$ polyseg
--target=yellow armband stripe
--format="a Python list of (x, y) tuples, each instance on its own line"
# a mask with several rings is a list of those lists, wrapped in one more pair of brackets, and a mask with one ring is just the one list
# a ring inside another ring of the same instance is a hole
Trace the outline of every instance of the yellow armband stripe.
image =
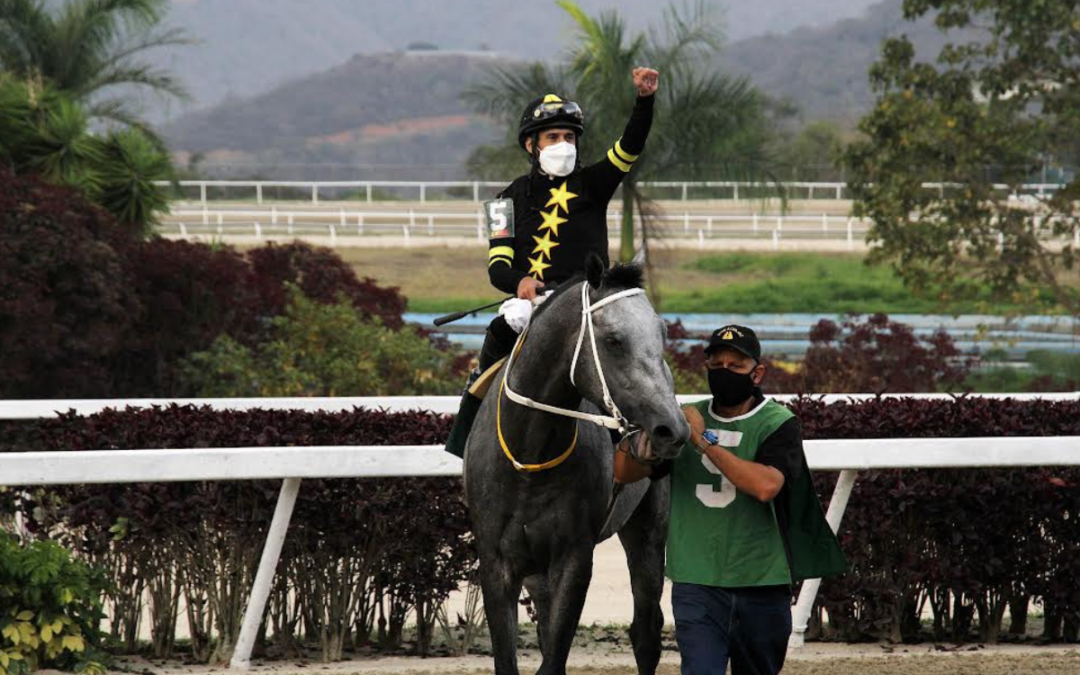
[(640, 155), (632, 155), (628, 153), (622, 148), (621, 143), (621, 138), (615, 144), (614, 149), (618, 156), (626, 162), (631, 163), (637, 160)]
[(489, 261), (489, 268), (494, 265), (498, 263), (502, 263), (509, 267), (512, 267), (512, 260), (502, 256), (497, 257), (493, 258)]
[(489, 260), (500, 256), (509, 258), (512, 260), (514, 256), (514, 249), (509, 246), (497, 246), (489, 249)]
[(617, 157), (614, 147), (607, 152), (607, 157), (613, 165), (625, 173), (628, 173), (631, 169), (631, 164), (623, 161)]

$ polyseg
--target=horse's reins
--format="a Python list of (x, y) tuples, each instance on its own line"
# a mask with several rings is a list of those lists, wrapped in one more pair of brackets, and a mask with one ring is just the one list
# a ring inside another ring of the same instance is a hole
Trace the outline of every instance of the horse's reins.
[[(643, 294), (645, 290), (638, 288), (621, 291), (592, 304), (589, 294), (589, 283), (582, 282), (582, 321), (571, 367), (570, 377), (572, 384), (576, 385), (575, 377), (577, 364), (587, 327), (594, 361), (602, 388), (604, 405), (610, 415), (598, 415), (544, 404), (513, 391), (510, 384), (510, 378), (513, 362), (523, 343), (527, 330), (522, 332), (508, 358), (501, 387), (511, 401), (533, 409), (590, 422), (609, 429), (616, 429), (625, 436), (630, 432), (630, 426), (611, 397), (599, 356), (592, 317), (593, 313), (607, 305), (625, 298)], [(516, 460), (503, 440), (500, 428), (500, 439), (504, 452), (519, 471), (539, 471), (556, 466), (569, 457), (576, 444), (572, 444), (570, 448), (559, 457), (543, 464), (523, 465)]]

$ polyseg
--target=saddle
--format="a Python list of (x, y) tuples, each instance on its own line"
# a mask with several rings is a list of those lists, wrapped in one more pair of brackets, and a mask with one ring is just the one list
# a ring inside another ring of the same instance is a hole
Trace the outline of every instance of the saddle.
[(507, 357), (503, 357), (478, 376), (476, 380), (468, 387), (468, 392), (476, 398), (482, 400), (488, 391), (507, 360)]

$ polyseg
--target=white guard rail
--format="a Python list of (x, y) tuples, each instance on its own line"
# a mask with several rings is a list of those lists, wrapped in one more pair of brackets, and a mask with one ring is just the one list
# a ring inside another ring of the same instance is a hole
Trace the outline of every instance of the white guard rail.
[[(263, 203), (265, 189), (284, 189), (303, 192), (310, 195), (310, 203), (319, 204), (320, 192), (324, 193), (328, 190), (354, 191), (368, 203), (374, 201), (374, 189), (395, 190), (414, 190), (420, 202), (427, 202), (429, 189), (456, 190), (460, 193), (471, 194), (472, 202), (480, 201), (482, 189), (495, 191), (503, 188), (511, 181), (274, 181), (252, 180), (178, 180), (179, 187), (199, 187), (199, 203), (206, 204), (208, 200), (208, 188), (242, 188), (250, 195), (254, 193), (257, 203)], [(638, 184), (643, 188), (677, 190), (682, 201), (687, 201), (690, 190), (717, 189), (729, 192), (731, 199), (754, 198), (753, 192), (775, 192), (779, 186), (788, 196), (805, 193), (807, 199), (844, 199), (848, 187), (846, 182), (824, 182), (790, 181), (776, 183), (760, 181), (645, 181)], [(1060, 189), (1063, 185), (1047, 183), (1033, 183), (1020, 186), (1016, 190), (1025, 195), (1042, 196)], [(944, 194), (944, 190), (960, 187), (956, 184), (922, 182), (923, 188)], [(1013, 186), (998, 183), (993, 188), (1005, 194), (1013, 194)], [(167, 187), (173, 184), (167, 181), (157, 181), (157, 185)]]
[[(395, 476), (460, 476), (463, 463), (437, 446), (329, 446), (325, 447), (277, 447), (99, 450), (63, 452), (0, 453), (0, 483), (6, 486), (208, 480), (242, 480), (284, 478), (232, 661), (232, 668), (247, 669), (302, 478), (390, 477)], [(935, 438), (808, 440), (804, 445), (810, 469), (840, 472), (826, 517), (834, 532), (838, 530), (859, 470), (909, 468), (973, 468), (977, 467), (1080, 466), (1080, 437), (1041, 437)], [(0, 419), (52, 418), (59, 411), (73, 410), (83, 415), (117, 408), (188, 403), (233, 410), (258, 408), (339, 411), (356, 407), (397, 411), (420, 410), (456, 412), (457, 397), (389, 397), (371, 398), (60, 400), (0, 401)], [(801, 646), (820, 580), (805, 581), (793, 612), (792, 646)], [(997, 395), (990, 398), (1078, 400), (1080, 393)], [(823, 397), (828, 401), (862, 400), (873, 396), (836, 395)], [(703, 396), (679, 396), (680, 402), (700, 400)], [(944, 395), (914, 395), (914, 397), (949, 399)]]
[[(256, 238), (307, 236), (328, 237), (332, 246), (341, 238), (372, 236), (400, 236), (407, 246), (412, 237), (469, 237), (483, 243), (488, 242), (484, 215), (481, 209), (462, 211), (418, 211), (414, 209), (363, 211), (352, 209), (298, 210), (273, 206), (268, 209), (214, 208), (205, 205), (197, 209), (174, 209), (157, 228), (158, 233), (183, 237), (198, 236), (239, 236)], [(663, 236), (697, 240), (700, 247), (704, 247), (706, 240), (735, 237), (771, 239), (776, 249), (781, 239), (843, 239), (853, 249), (857, 237), (861, 242), (870, 226), (870, 221), (836, 213), (765, 213), (748, 211), (744, 213), (725, 213), (689, 212), (651, 215), (653, 223), (658, 224)], [(614, 210), (607, 213), (607, 220), (611, 225), (621, 222), (622, 212)], [(635, 215), (635, 223), (641, 224), (641, 215)]]

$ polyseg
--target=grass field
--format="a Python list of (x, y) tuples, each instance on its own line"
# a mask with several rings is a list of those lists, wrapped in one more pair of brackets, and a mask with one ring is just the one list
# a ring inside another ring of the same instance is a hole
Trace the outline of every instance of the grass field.
[[(745, 253), (716, 254), (682, 250), (654, 251), (650, 273), (659, 295), (653, 299), (660, 311), (691, 313), (778, 313), (805, 312), (829, 314), (886, 312), (890, 314), (901, 313), (987, 314), (1036, 313), (1036, 308), (990, 302), (946, 303), (914, 297), (888, 268), (866, 266), (862, 255), (814, 253)], [(361, 277), (372, 277), (382, 285), (399, 287), (408, 300), (410, 311), (442, 313), (456, 311), (498, 300), (501, 294), (488, 283), (485, 248), (452, 248), (366, 249), (336, 249)]]

